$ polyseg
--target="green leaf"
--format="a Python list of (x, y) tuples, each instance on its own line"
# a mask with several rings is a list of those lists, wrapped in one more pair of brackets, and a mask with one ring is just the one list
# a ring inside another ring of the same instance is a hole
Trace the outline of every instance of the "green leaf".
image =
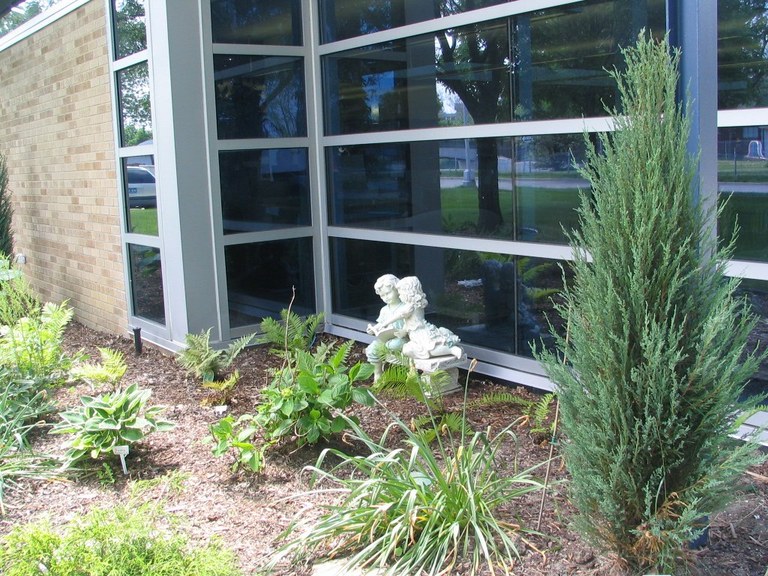
[(365, 406), (369, 407), (375, 405), (375, 398), (369, 389), (365, 388), (356, 387), (352, 389), (351, 395), (354, 401)]
[(132, 428), (126, 428), (120, 431), (120, 437), (130, 443), (139, 441), (144, 437), (144, 433), (140, 429)]

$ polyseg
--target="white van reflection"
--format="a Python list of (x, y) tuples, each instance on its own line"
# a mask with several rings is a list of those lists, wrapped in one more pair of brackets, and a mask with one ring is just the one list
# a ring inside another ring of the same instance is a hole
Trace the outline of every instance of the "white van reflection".
[(128, 200), (129, 208), (152, 208), (156, 207), (156, 180), (153, 171), (155, 166), (126, 166), (127, 176)]

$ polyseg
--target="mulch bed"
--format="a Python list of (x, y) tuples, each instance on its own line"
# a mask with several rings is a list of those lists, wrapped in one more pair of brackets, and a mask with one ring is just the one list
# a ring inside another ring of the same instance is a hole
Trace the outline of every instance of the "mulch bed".
[[(9, 531), (14, 525), (47, 516), (61, 524), (90, 509), (129, 501), (136, 480), (158, 479), (173, 473), (183, 480), (183, 490), (175, 491), (158, 481), (140, 497), (164, 501), (167, 511), (181, 517), (192, 540), (204, 542), (216, 537), (236, 553), (245, 574), (256, 574), (276, 547), (275, 540), (295, 518), (312, 519), (331, 496), (305, 495), (308, 485), (303, 468), (314, 463), (322, 448), (287, 449), (272, 451), (264, 474), (232, 473), (230, 458), (216, 458), (203, 440), (209, 436), (208, 427), (222, 415), (206, 403), (211, 394), (181, 368), (172, 355), (145, 344), (141, 355), (135, 354), (133, 340), (95, 332), (74, 322), (68, 329), (65, 342), (68, 352), (83, 351), (98, 361), (98, 346), (123, 351), (129, 368), (123, 381), (152, 389), (152, 403), (168, 406), (164, 416), (177, 424), (172, 432), (152, 434), (135, 446), (127, 459), (128, 475), (123, 474), (118, 460), (113, 462), (114, 484), (93, 473), (56, 482), (25, 482), (6, 496), (7, 513), (0, 517), (0, 535)], [(741, 478), (733, 503), (722, 513), (711, 519), (710, 545), (691, 553), (694, 574), (718, 576), (765, 576), (768, 565), (768, 466), (764, 465)], [(615, 564), (589, 547), (568, 525), (574, 511), (566, 498), (567, 473), (558, 458), (551, 467), (552, 485), (547, 493), (539, 530), (544, 535), (526, 537), (531, 546), (521, 543), (523, 557), (513, 573), (527, 576), (548, 575), (603, 575), (619, 573)], [(234, 364), (242, 376), (227, 412), (235, 415), (254, 412), (260, 389), (268, 383), (267, 369), (280, 363), (263, 345), (243, 351)], [(509, 443), (503, 465), (529, 466), (546, 460), (551, 450), (546, 438), (523, 423), (516, 429), (517, 443)], [(499, 430), (521, 416), (520, 407), (502, 405), (469, 411), (468, 417), (473, 428)], [(533, 529), (538, 523), (541, 494), (536, 492), (515, 502), (512, 508), (503, 511), (511, 520)], [(354, 411), (371, 437), (377, 437), (390, 421), (384, 409), (357, 407)], [(493, 391), (515, 391), (534, 399), (535, 393), (474, 375), (469, 380), (469, 399)], [(387, 407), (406, 421), (424, 412), (416, 401), (387, 398)], [(76, 405), (81, 394), (93, 394), (87, 384), (57, 389), (57, 402), (62, 409)], [(40, 434), (34, 441), (38, 451), (62, 454), (65, 437)], [(309, 574), (311, 566), (283, 566), (276, 574)], [(461, 394), (447, 398), (448, 406), (461, 406)], [(354, 361), (365, 359), (362, 346), (356, 346)]]

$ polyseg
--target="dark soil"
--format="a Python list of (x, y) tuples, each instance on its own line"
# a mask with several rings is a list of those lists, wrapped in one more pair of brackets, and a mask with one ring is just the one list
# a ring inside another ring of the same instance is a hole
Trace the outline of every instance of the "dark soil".
[[(208, 541), (215, 536), (236, 553), (245, 574), (255, 575), (274, 549), (277, 536), (296, 518), (312, 519), (329, 496), (303, 496), (308, 487), (304, 466), (314, 464), (321, 448), (274, 450), (262, 475), (231, 472), (232, 459), (214, 457), (204, 439), (209, 436), (208, 426), (221, 417), (220, 409), (211, 406), (211, 392), (201, 387), (198, 380), (184, 372), (173, 356), (145, 344), (142, 354), (135, 355), (133, 340), (93, 332), (74, 322), (67, 331), (66, 346), (70, 353), (82, 350), (96, 361), (100, 358), (96, 347), (108, 347), (123, 352), (130, 367), (123, 381), (152, 389), (152, 403), (168, 406), (164, 416), (177, 424), (172, 432), (152, 434), (135, 446), (127, 459), (128, 475), (124, 475), (118, 461), (111, 462), (115, 482), (96, 472), (102, 464), (98, 462), (91, 473), (55, 482), (25, 482), (6, 495), (7, 513), (0, 517), (0, 535), (14, 525), (48, 516), (56, 523), (63, 523), (95, 506), (102, 507), (129, 500), (138, 480), (158, 479), (173, 474), (184, 482), (181, 490), (172, 490), (168, 482), (157, 482), (140, 497), (165, 501), (166, 510), (181, 517), (193, 541)], [(765, 576), (768, 558), (768, 465), (751, 470), (735, 488), (735, 500), (724, 512), (712, 518), (708, 545), (691, 553), (694, 574), (716, 576)], [(611, 575), (619, 572), (613, 561), (590, 548), (568, 525), (574, 511), (566, 499), (566, 472), (559, 458), (551, 466), (552, 485), (547, 493), (539, 529), (543, 536), (529, 536), (519, 544), (524, 556), (513, 569), (516, 575)], [(279, 363), (263, 346), (248, 349), (235, 361), (242, 378), (226, 411), (233, 414), (254, 413), (260, 390), (268, 383), (267, 369)], [(508, 446), (504, 465), (528, 466), (547, 460), (551, 450), (546, 435), (533, 433), (529, 424), (521, 423), (516, 429), (518, 444)], [(521, 416), (520, 407), (503, 405), (469, 411), (469, 421), (475, 429), (490, 427), (498, 431)], [(514, 503), (514, 507), (500, 511), (512, 521), (534, 529), (538, 523), (541, 494), (532, 494)], [(390, 420), (383, 410), (358, 407), (354, 410), (372, 437), (377, 437)], [(492, 391), (514, 391), (533, 399), (532, 392), (473, 376), (470, 380), (469, 398)], [(61, 410), (76, 405), (80, 395), (94, 393), (87, 384), (58, 389), (57, 398)], [(423, 412), (414, 400), (386, 399), (387, 406), (406, 421)], [(37, 450), (61, 455), (66, 437), (41, 434), (34, 442)], [(278, 574), (307, 574), (310, 567), (285, 565)], [(461, 394), (446, 398), (448, 406), (461, 406)], [(364, 360), (361, 346), (356, 347), (357, 360)]]

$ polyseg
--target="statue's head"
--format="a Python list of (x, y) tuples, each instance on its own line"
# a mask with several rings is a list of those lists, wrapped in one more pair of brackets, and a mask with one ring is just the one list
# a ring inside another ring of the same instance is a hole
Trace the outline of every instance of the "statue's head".
[(395, 289), (396, 286), (399, 280), (397, 277), (391, 274), (386, 274), (379, 277), (376, 281), (374, 285), (374, 290), (376, 294), (381, 295), (384, 289)]
[(397, 282), (396, 287), (401, 300), (402, 301), (416, 306), (420, 308), (426, 308), (427, 304), (428, 304), (425, 293), (423, 291), (420, 280), (414, 276), (410, 276), (402, 279)]

